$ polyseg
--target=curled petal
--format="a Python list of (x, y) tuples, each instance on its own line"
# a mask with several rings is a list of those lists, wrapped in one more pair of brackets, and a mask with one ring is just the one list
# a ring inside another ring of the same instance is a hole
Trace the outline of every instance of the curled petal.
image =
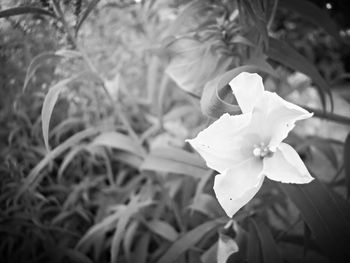
[(217, 198), (220, 204), (228, 216), (232, 217), (236, 212), (253, 198), (260, 188), (263, 182), (264, 178), (261, 174), (263, 165), (260, 159), (251, 158), (227, 170), (220, 174), (216, 175), (214, 183), (214, 190)]
[(264, 88), (262, 78), (258, 74), (254, 73), (243, 72), (231, 80), (229, 84), (243, 113), (247, 113), (251, 112), (257, 103), (262, 97), (264, 92)]
[(253, 112), (252, 123), (254, 123), (253, 129), (259, 130), (262, 137), (265, 138), (266, 142), (272, 149), (276, 149), (281, 142), (287, 137), (289, 132), (295, 127), (295, 122), (299, 120), (310, 118), (313, 114), (296, 105), (286, 101), (276, 94), (271, 92), (265, 91), (263, 97), (257, 104)]
[(221, 173), (223, 171), (248, 158), (248, 153), (250, 153), (243, 148), (249, 144), (245, 143), (245, 139), (243, 136), (242, 130), (250, 123), (250, 114), (244, 114), (232, 116), (228, 114), (224, 114), (217, 120), (207, 128), (199, 133), (196, 138), (187, 141), (191, 144), (193, 148), (199, 152), (206, 162), (207, 166)]
[(268, 158), (264, 158), (263, 163), (264, 164), (263, 173), (265, 175), (270, 179), (284, 183), (288, 183), (305, 184), (311, 182), (314, 178), (311, 176), (303, 162), (296, 151), (289, 145), (285, 143), (281, 143), (277, 150), (272, 157)]

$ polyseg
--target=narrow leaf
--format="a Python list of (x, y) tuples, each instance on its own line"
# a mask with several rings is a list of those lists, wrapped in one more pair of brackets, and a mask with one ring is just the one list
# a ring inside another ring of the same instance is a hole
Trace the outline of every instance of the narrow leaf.
[(27, 87), (30, 80), (34, 75), (37, 69), (47, 61), (50, 59), (54, 59), (59, 57), (52, 52), (44, 52), (34, 57), (31, 61), (28, 67), (25, 78), (23, 87), (23, 91), (25, 91), (26, 87)]
[(317, 87), (323, 107), (326, 108), (326, 98), (325, 93), (329, 96), (331, 104), (331, 108), (333, 107), (333, 103), (332, 96), (329, 85), (320, 74), (314, 65), (303, 56), (300, 54), (293, 48), (286, 43), (282, 41), (278, 40), (274, 38), (270, 38), (269, 43), (269, 48), (267, 54), (270, 58), (280, 63), (297, 71), (299, 71), (309, 76), (317, 85)]
[(24, 92), (27, 87), (29, 82), (34, 75), (38, 68), (42, 66), (47, 62), (53, 59), (68, 58), (73, 58), (80, 57), (81, 53), (77, 51), (73, 50), (61, 49), (63, 50), (58, 50), (55, 52), (44, 52), (40, 54), (39, 54), (32, 59), (28, 67), (25, 78), (24, 83), (22, 90), (23, 90)]
[(91, 143), (92, 146), (101, 146), (110, 147), (119, 150), (121, 150), (132, 153), (138, 156), (142, 157), (144, 152), (144, 149), (140, 146), (132, 139), (126, 135), (116, 132), (110, 131), (112, 132), (108, 132), (102, 133), (94, 139)]
[(126, 228), (130, 221), (132, 216), (136, 213), (142, 208), (146, 206), (148, 206), (152, 204), (152, 202), (147, 200), (145, 201), (138, 201), (138, 197), (133, 197), (130, 202), (123, 210), (119, 218), (117, 223), (116, 230), (113, 236), (110, 250), (111, 252), (111, 262), (117, 262), (118, 254), (119, 254), (120, 244), (124, 236), (124, 235)]
[(339, 28), (335, 21), (328, 15), (326, 11), (321, 9), (310, 1), (300, 0), (288, 1), (290, 0), (281, 0), (279, 6), (289, 11), (292, 11), (299, 14), (305, 19), (317, 26), (322, 27), (327, 33), (331, 35), (338, 40), (341, 40), (339, 33)]
[(202, 224), (198, 226), (190, 231), (189, 231), (175, 242), (172, 245), (165, 253), (157, 262), (158, 263), (171, 263), (173, 262), (186, 251), (192, 247), (197, 243), (207, 234), (211, 231), (212, 231), (216, 229), (223, 223), (217, 220), (213, 220)]
[(247, 259), (248, 263), (263, 263), (262, 251), (261, 250), (261, 245), (259, 241), (259, 239), (256, 228), (251, 224), (251, 226), (248, 232)]
[(149, 261), (147, 261), (147, 257), (149, 254), (149, 244), (151, 239), (151, 235), (149, 233), (145, 233), (147, 234), (142, 235), (140, 239), (138, 240), (135, 246), (135, 250), (133, 254), (132, 255), (132, 260), (129, 262), (140, 263), (145, 263)]
[(18, 193), (18, 197), (24, 192), (29, 189), (33, 189), (41, 180), (40, 173), (45, 166), (52, 160), (53, 160), (65, 151), (69, 149), (70, 147), (74, 146), (82, 140), (92, 136), (99, 132), (102, 129), (92, 128), (87, 129), (75, 134), (62, 143), (50, 152), (31, 170), (29, 174), (25, 179)]
[(212, 79), (226, 71), (232, 60), (232, 58), (218, 50), (214, 50), (214, 43), (208, 43), (204, 44), (196, 40), (185, 38), (175, 40), (168, 48), (173, 55), (171, 60), (166, 69), (166, 73), (177, 83), (179, 87), (186, 91), (195, 95), (200, 96), (202, 93), (203, 88), (206, 82)]
[(8, 17), (17, 15), (34, 14), (52, 16), (50, 17), (56, 18), (55, 14), (51, 12), (44, 9), (38, 7), (28, 6), (19, 6), (21, 7), (9, 8), (11, 9), (1, 10), (0, 13), (0, 18)]
[(92, 0), (88, 5), (86, 8), (86, 9), (81, 17), (78, 21), (75, 27), (75, 34), (77, 35), (78, 32), (83, 23), (89, 15), (93, 10), (100, 0)]
[(69, 83), (77, 77), (73, 77), (71, 78), (65, 79), (59, 82), (49, 89), (48, 93), (45, 97), (41, 113), (42, 127), (42, 131), (44, 139), (45, 146), (47, 151), (49, 152), (50, 151), (49, 142), (49, 126), (53, 109), (57, 101), (58, 97), (60, 93), (66, 86)]
[(216, 218), (222, 216), (224, 216), (224, 213), (217, 200), (212, 196), (208, 194), (202, 193), (195, 199), (194, 200), (193, 204), (192, 204), (188, 207), (193, 210), (204, 214), (211, 218)]
[(350, 194), (350, 132), (347, 136), (344, 146), (344, 155), (343, 159), (344, 165), (345, 175), (347, 190), (347, 198), (349, 198)]
[(345, 213), (349, 208), (349, 204), (345, 200), (348, 209), (340, 209), (344, 204), (338, 201), (334, 194), (321, 183), (317, 179), (312, 182), (304, 185), (282, 184), (280, 186), (283, 190), (295, 204), (298, 208), (304, 221), (306, 222), (320, 247), (334, 260), (339, 260), (350, 259), (350, 256), (348, 248), (350, 243), (350, 223)]
[(252, 225), (257, 233), (260, 243), (261, 250), (262, 254), (263, 262), (270, 262), (283, 263), (283, 259), (282, 259), (277, 246), (270, 231), (264, 223), (257, 219), (251, 219)]
[(177, 231), (170, 225), (166, 222), (161, 220), (151, 220), (153, 221), (147, 222), (147, 227), (153, 232), (159, 235), (163, 238), (169, 241), (173, 242), (177, 239), (179, 235)]
[(197, 178), (201, 178), (207, 171), (206, 165), (202, 159), (196, 155), (183, 150), (178, 149), (174, 148), (159, 148), (153, 150), (145, 159), (141, 167), (141, 170), (149, 170), (161, 172), (182, 174), (192, 176)]

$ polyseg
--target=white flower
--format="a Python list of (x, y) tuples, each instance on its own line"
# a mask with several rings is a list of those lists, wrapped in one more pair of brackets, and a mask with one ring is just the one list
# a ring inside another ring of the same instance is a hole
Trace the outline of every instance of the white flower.
[(284, 100), (275, 93), (265, 91), (261, 77), (257, 74), (243, 72), (236, 77), (229, 83), (243, 114), (232, 116), (226, 113), (206, 129), (200, 132), (196, 138), (188, 141), (200, 154), (205, 159), (207, 166), (221, 173), (215, 176), (214, 189), (217, 199), (230, 218), (243, 206), (254, 197), (260, 188), (265, 177), (279, 182), (303, 184), (311, 182), (313, 179), (296, 151), (289, 145), (282, 142), (295, 125), (296, 121), (309, 118), (313, 115), (298, 106)]

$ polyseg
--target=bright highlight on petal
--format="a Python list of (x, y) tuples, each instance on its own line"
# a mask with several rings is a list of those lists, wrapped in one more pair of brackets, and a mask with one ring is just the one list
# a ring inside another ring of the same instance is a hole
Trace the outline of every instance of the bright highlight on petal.
[(208, 166), (220, 173), (215, 177), (214, 188), (217, 199), (230, 218), (255, 195), (261, 186), (265, 176), (272, 180), (287, 183), (295, 183), (302, 184), (311, 182), (313, 179), (297, 152), (289, 145), (282, 142), (294, 127), (297, 121), (310, 118), (312, 114), (298, 106), (284, 100), (275, 93), (264, 91), (262, 80), (259, 75), (244, 72), (240, 74), (231, 81), (230, 85), (243, 114), (233, 116), (225, 114), (207, 128), (199, 133), (196, 138), (188, 141), (200, 154), (205, 160)]
[(229, 84), (243, 113), (248, 113), (252, 111), (254, 107), (261, 98), (263, 96), (264, 90), (262, 79), (258, 74), (254, 73), (243, 72), (231, 80)]
[(242, 140), (246, 139), (241, 136), (241, 130), (245, 128), (249, 123), (251, 118), (250, 114), (244, 114), (233, 116), (228, 114), (224, 114), (206, 129), (200, 132), (197, 137), (191, 140), (187, 140), (192, 146), (193, 148), (197, 150), (206, 162), (207, 166), (217, 171), (222, 172), (228, 168), (250, 157), (244, 153), (244, 146)]
[(290, 183), (303, 184), (311, 182), (313, 178), (308, 171), (300, 157), (296, 151), (289, 145), (285, 143), (281, 143), (273, 157), (274, 158), (265, 158), (263, 161), (264, 168), (262, 173), (272, 180), (277, 181), (284, 183)]
[(231, 217), (242, 207), (253, 198), (260, 188), (263, 182), (264, 178), (263, 176), (258, 176), (261, 174), (263, 166), (261, 162), (260, 162), (254, 158), (252, 158), (223, 172), (223, 173), (216, 175), (214, 183), (214, 190), (217, 198), (222, 207), (228, 216)]

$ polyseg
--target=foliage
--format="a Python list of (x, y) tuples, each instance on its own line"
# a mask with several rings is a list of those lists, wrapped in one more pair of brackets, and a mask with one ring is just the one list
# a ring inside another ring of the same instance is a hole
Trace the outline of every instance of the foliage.
[[(349, 262), (350, 227), (349, 184), (349, 135), (350, 115), (347, 65), (342, 60), (348, 37), (346, 29), (340, 28), (324, 9), (310, 1), (272, 0), (236, 1), (216, 0), (194, 1), (126, 1), (91, 0), (53, 1), (6, 1), (0, 5), (1, 85), (1, 115), (0, 248), (1, 262), (284, 262)], [(214, 172), (207, 168), (203, 160), (185, 143), (185, 139), (192, 138), (210, 122), (225, 112), (236, 113), (240, 110), (226, 84), (241, 71), (258, 72), (264, 77), (266, 87), (314, 112), (314, 120), (305, 123), (287, 139), (298, 151), (316, 180), (308, 185), (278, 185), (267, 179), (258, 195), (231, 219), (226, 217), (212, 190)]]

